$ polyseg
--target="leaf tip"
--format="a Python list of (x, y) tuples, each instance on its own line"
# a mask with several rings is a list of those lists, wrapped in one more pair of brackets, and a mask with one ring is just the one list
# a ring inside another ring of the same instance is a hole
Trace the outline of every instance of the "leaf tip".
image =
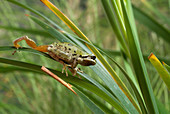
[(166, 62), (162, 61), (162, 64), (165, 65), (165, 63)]
[(43, 4), (45, 1), (49, 1), (47, 0), (40, 0)]
[(149, 59), (155, 55), (152, 53), (148, 56), (148, 60)]

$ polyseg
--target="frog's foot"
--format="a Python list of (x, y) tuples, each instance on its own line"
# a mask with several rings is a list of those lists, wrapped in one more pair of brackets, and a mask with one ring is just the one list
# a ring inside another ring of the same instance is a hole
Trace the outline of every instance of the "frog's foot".
[(76, 73), (79, 78), (79, 74), (78, 76), (76, 68), (68, 68), (74, 77), (76, 75)]
[(74, 68), (69, 68), (69, 69), (74, 77), (76, 75), (80, 78), (79, 74), (77, 74), (77, 71), (82, 73), (84, 72), (79, 69), (81, 68), (76, 68), (78, 67)]
[(14, 47), (17, 49), (22, 47), (18, 44), (18, 43), (22, 41), (23, 40), (25, 40), (28, 46), (29, 46), (35, 50), (43, 52), (48, 52), (47, 47), (48, 49), (48, 45), (45, 45), (37, 46), (35, 42), (31, 39), (26, 36), (23, 36), (13, 41)]
[(64, 73), (64, 69), (66, 73), (66, 76), (68, 76), (67, 67), (71, 67), (71, 65), (66, 65), (68, 64), (63, 63), (62, 73)]
[(82, 72), (80, 68), (77, 68), (77, 71), (81, 73), (83, 73), (83, 70)]

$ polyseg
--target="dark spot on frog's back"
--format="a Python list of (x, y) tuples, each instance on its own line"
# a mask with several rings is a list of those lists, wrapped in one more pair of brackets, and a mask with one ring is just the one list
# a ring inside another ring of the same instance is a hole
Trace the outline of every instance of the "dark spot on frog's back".
[(76, 56), (78, 54), (72, 54), (72, 56)]
[(67, 47), (65, 47), (65, 51), (67, 51)]

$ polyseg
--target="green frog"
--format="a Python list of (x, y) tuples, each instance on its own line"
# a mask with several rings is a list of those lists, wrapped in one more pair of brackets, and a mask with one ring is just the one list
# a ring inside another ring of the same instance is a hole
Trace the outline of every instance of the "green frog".
[(79, 67), (78, 69), (77, 66), (79, 64), (83, 66), (88, 66), (97, 64), (96, 63), (96, 56), (92, 54), (89, 54), (84, 51), (80, 49), (76, 46), (70, 43), (65, 42), (61, 43), (61, 42), (58, 43), (54, 42), (54, 43), (49, 45), (45, 45), (37, 46), (35, 42), (31, 39), (26, 36), (24, 36), (19, 38), (13, 41), (14, 45), (17, 49), (21, 47), (18, 43), (19, 42), (23, 40), (25, 40), (28, 45), (33, 49), (38, 50), (36, 51), (46, 52), (54, 59), (59, 62), (63, 65), (62, 73), (64, 73), (64, 69), (66, 73), (66, 76), (68, 76), (67, 69), (67, 66), (72, 73), (74, 77), (77, 73), (77, 71), (82, 72)]

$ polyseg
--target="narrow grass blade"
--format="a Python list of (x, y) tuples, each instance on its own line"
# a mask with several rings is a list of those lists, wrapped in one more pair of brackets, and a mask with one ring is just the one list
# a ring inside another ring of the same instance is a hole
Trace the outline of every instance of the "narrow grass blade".
[(58, 29), (61, 29), (61, 27), (60, 27), (51, 20), (39, 12), (32, 8), (22, 3), (15, 0), (5, 0), (7, 1), (21, 7), (28, 10), (33, 13), (43, 18), (49, 22), (53, 25)]
[[(139, 84), (141, 88), (142, 93), (149, 113), (158, 113), (158, 111), (156, 103), (151, 86), (150, 81), (148, 77), (147, 72), (143, 58), (142, 53), (140, 49), (140, 47), (137, 34), (134, 27), (135, 27), (135, 23), (131, 22), (130, 18), (129, 17), (127, 12), (128, 12), (124, 3), (124, 1), (121, 1), (122, 7), (125, 23), (126, 28), (127, 32), (128, 39), (128, 43), (131, 56), (131, 58), (134, 70), (136, 74)], [(130, 3), (130, 1), (127, 2)]]
[[(98, 114), (104, 114), (104, 112), (97, 106), (96, 102), (95, 102), (90, 99), (92, 97), (88, 98), (90, 97), (87, 97), (87, 93), (82, 93), (83, 90), (79, 91), (80, 89), (81, 88), (77, 89), (75, 87), (75, 90), (78, 95), (84, 102), (93, 113)], [(105, 112), (106, 112), (106, 111), (105, 110)]]
[(26, 15), (34, 21), (34, 22), (38, 24), (43, 28), (54, 37), (56, 38), (61, 42), (73, 42), (71, 40), (66, 37), (58, 31), (44, 22), (33, 16), (28, 15)]
[(1, 26), (0, 24), (0, 29), (3, 29), (13, 31), (21, 32), (28, 33), (32, 34), (39, 35), (47, 37), (50, 37), (51, 35), (45, 31), (41, 30), (37, 30), (36, 28), (36, 30), (21, 28), (9, 26)]
[(170, 72), (170, 66), (168, 65), (164, 62), (162, 62), (166, 69)]
[(170, 37), (169, 39), (170, 33), (170, 31), (168, 30), (159, 23), (154, 19), (152, 18), (148, 15), (133, 5), (133, 9), (135, 17), (139, 22), (146, 26), (151, 30), (152, 30), (157, 34), (162, 37), (159, 38), (163, 38), (165, 41), (166, 42), (170, 43)]
[(165, 69), (161, 63), (153, 53), (152, 52), (148, 58), (159, 74), (160, 76), (163, 80), (167, 86), (170, 91), (170, 73)]
[[(136, 110), (129, 101), (130, 99), (135, 106), (136, 108), (137, 106), (137, 105), (134, 101), (132, 96), (124, 84), (117, 75), (116, 73), (108, 63), (103, 57), (99, 51), (97, 49), (90, 45), (86, 44), (89, 49), (95, 54), (102, 64), (106, 69), (112, 77), (113, 79), (110, 80), (110, 77), (107, 77), (107, 80), (106, 77), (101, 77), (107, 82), (105, 82), (112, 91), (115, 92), (112, 85), (114, 84), (112, 83), (111, 85), (110, 81), (114, 79), (119, 86), (127, 96), (129, 98), (128, 102), (129, 102), (127, 105), (127, 101), (124, 101), (126, 100), (121, 98), (123, 97), (117, 94), (117, 98), (118, 96), (120, 101), (121, 100), (124, 105), (126, 105), (126, 106), (129, 111), (136, 112)], [(77, 26), (75, 26), (73, 22), (68, 19), (68, 17), (67, 17), (56, 7), (50, 2), (47, 0), (40, 0), (56, 14), (67, 26), (81, 38), (86, 41), (90, 43), (91, 43), (87, 37), (79, 30)], [(122, 93), (121, 94), (124, 96)], [(108, 82), (110, 83), (107, 83)]]
[[(83, 74), (80, 73), (78, 74), (89, 80), (88, 84), (86, 80), (84, 83), (84, 81), (74, 77), (70, 76), (66, 77), (64, 73), (63, 75), (61, 72), (51, 69), (49, 70), (53, 72), (56, 74), (61, 78), (67, 82), (71, 83), (72, 84), (81, 86), (81, 87), (86, 89), (94, 93), (109, 103), (116, 109), (120, 112), (124, 113), (128, 113), (127, 112), (123, 107), (121, 103), (109, 92), (102, 86), (97, 82), (89, 76), (83, 73)], [(32, 64), (18, 61), (2, 58), (0, 58), (0, 63), (4, 63), (21, 67), (35, 72), (42, 73), (44, 73), (39, 69), (42, 67), (34, 64)], [(21, 51), (26, 51), (41, 55), (53, 59), (46, 54), (35, 50), (26, 48), (21, 48), (23, 49), (17, 49)], [(1, 46), (0, 51), (14, 50), (16, 48), (7, 46), (6, 47), (2, 47)], [(90, 82), (94, 84), (96, 86), (93, 86)]]
[(30, 72), (30, 70), (17, 67), (12, 67), (4, 66), (0, 66), (0, 73), (7, 73), (15, 71), (19, 71), (22, 72), (20, 71), (26, 72)]
[[(125, 40), (127, 36), (126, 35), (126, 34), (122, 18), (121, 17), (120, 13), (118, 9), (117, 5), (116, 5), (114, 0), (111, 0), (112, 6), (112, 8), (108, 0), (101, 0), (103, 6), (106, 14), (110, 23), (110, 24), (112, 27), (112, 28), (114, 31), (121, 45), (122, 49), (129, 58), (130, 56), (127, 45), (126, 44)], [(113, 11), (112, 9), (113, 5), (115, 6)]]

